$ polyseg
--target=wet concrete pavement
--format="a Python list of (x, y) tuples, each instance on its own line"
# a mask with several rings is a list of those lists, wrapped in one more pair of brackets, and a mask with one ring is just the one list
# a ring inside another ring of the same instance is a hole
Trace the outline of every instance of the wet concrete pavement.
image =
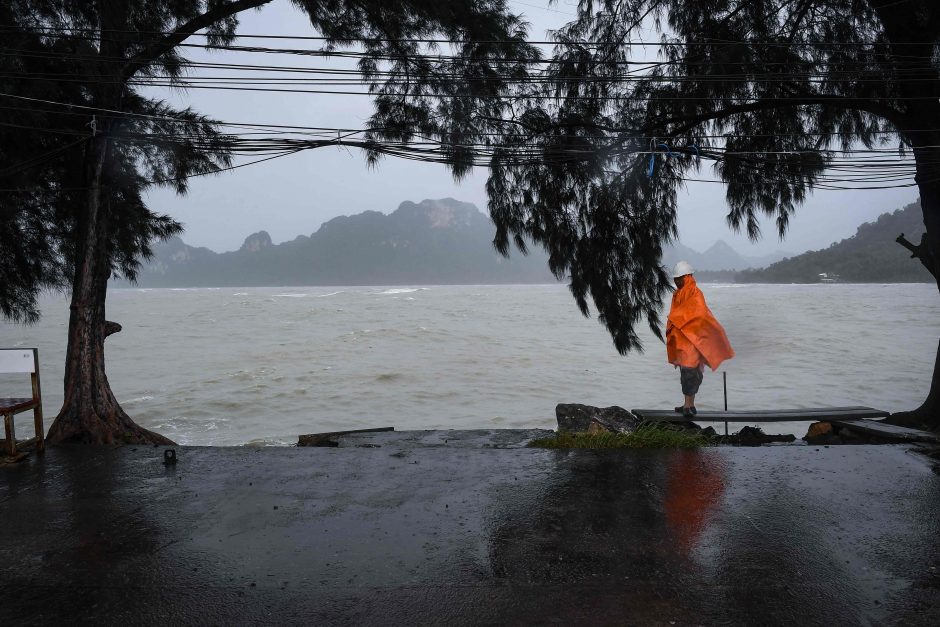
[(178, 448), (178, 464), (164, 467), (162, 448), (50, 449), (44, 457), (0, 469), (0, 625), (90, 622), (101, 624), (411, 624), (774, 625), (940, 624), (940, 477), (907, 446), (717, 448), (698, 451), (562, 451), (480, 447), (480, 440), (438, 437), (425, 447), (401, 434), (345, 442), (341, 448)]

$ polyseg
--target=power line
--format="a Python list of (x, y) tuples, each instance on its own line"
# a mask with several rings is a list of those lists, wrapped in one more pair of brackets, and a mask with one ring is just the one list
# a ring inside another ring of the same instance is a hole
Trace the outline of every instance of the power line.
[[(184, 118), (137, 113), (92, 106), (67, 103), (52, 100), (35, 98), (0, 92), (0, 97), (5, 97), (68, 108), (75, 108), (103, 114), (113, 114), (117, 118), (128, 116), (189, 123), (193, 122)], [(217, 125), (256, 130), (279, 129), (292, 129), (298, 131), (355, 132), (376, 132), (384, 130), (380, 128), (358, 129), (335, 127), (295, 126), (287, 125), (256, 123), (230, 122), (206, 120)], [(718, 139), (745, 137), (809, 137), (856, 136), (855, 132), (837, 133), (816, 133), (802, 132), (790, 134), (749, 134), (743, 135), (730, 133), (714, 135), (701, 134), (696, 136), (701, 138)], [(73, 111), (51, 111), (43, 109), (25, 109), (21, 107), (11, 107), (0, 105), (0, 109), (70, 115), (84, 115)], [(940, 129), (929, 128), (927, 129), (906, 129), (905, 133), (934, 132)], [(874, 135), (895, 135), (898, 131), (874, 131)]]
[[(836, 73), (775, 74), (757, 78), (747, 74), (716, 74), (696, 77), (665, 75), (653, 76), (639, 75), (609, 76), (559, 77), (544, 74), (520, 78), (500, 78), (499, 82), (506, 85), (588, 85), (597, 83), (607, 85), (638, 83), (689, 84), (698, 85), (719, 84), (726, 85), (741, 82), (751, 85), (758, 85), (797, 82), (801, 83), (826, 85), (844, 81), (854, 83), (885, 83), (884, 76), (863, 77), (857, 72)], [(209, 76), (165, 77), (159, 76), (134, 78), (126, 81), (103, 75), (79, 76), (69, 73), (0, 74), (0, 78), (15, 80), (31, 80), (91, 84), (127, 84), (184, 87), (200, 83), (213, 84), (297, 85), (301, 84), (339, 86), (346, 85), (369, 85), (375, 83), (375, 79), (368, 79), (359, 71), (318, 68), (307, 71), (317, 78), (303, 77)], [(434, 75), (434, 84), (487, 84), (495, 82), (491, 77), (464, 77), (458, 74)], [(940, 77), (915, 77), (905, 79), (904, 83), (940, 83)], [(387, 79), (408, 79), (406, 72), (379, 72), (374, 76)]]
[[(498, 94), (499, 98), (508, 101), (537, 100), (615, 102), (716, 102), (744, 104), (761, 99), (770, 98), (779, 102), (792, 102), (814, 104), (806, 102), (830, 97), (837, 98), (843, 95), (822, 92), (797, 96), (779, 96), (771, 94), (732, 94), (726, 95), (706, 94), (695, 96), (673, 96), (659, 95), (651, 96), (617, 95), (592, 96), (588, 95), (554, 95), (550, 93), (538, 94)], [(297, 89), (282, 87), (251, 87), (220, 84), (212, 85), (188, 84), (187, 89), (307, 94), (321, 95), (358, 96), (374, 98), (378, 96), (401, 97), (416, 99), (449, 99), (465, 97), (475, 98), (497, 96), (493, 93), (476, 93), (465, 90), (455, 93), (384, 92), (374, 91)], [(937, 96), (903, 96), (886, 95), (869, 97), (870, 102), (932, 101), (937, 100)], [(132, 80), (125, 84), (134, 86), (167, 87), (183, 87), (178, 82), (144, 82)]]
[[(870, 46), (913, 46), (938, 45), (938, 41), (907, 41), (903, 42), (877, 41), (790, 41), (706, 38), (700, 41), (681, 42), (677, 41), (655, 42), (627, 42), (618, 45), (625, 47), (639, 46), (645, 47), (678, 46), (682, 47), (723, 45), (738, 46), (742, 44), (787, 47)], [(522, 43), (537, 45), (555, 45), (559, 44), (609, 46), (610, 42), (586, 40), (528, 40), (510, 39), (466, 40), (443, 38), (400, 38), (362, 37), (355, 40), (359, 42), (394, 43), (424, 43), (431, 44), (454, 43), (491, 44)], [(34, 28), (4, 25), (0, 26), (0, 30), (26, 31), (41, 35), (46, 32), (59, 33), (67, 32), (91, 33), (97, 36), (85, 39), (101, 38), (106, 34), (131, 35), (151, 35), (163, 37), (175, 34), (174, 31), (154, 31), (45, 26)], [(280, 35), (249, 33), (237, 33), (234, 38), (337, 42), (337, 38), (309, 35)], [(190, 36), (209, 38), (211, 34), (198, 32)]]
[[(176, 47), (210, 50), (262, 54), (281, 54), (285, 55), (330, 58), (363, 59), (386, 61), (417, 60), (441, 62), (467, 60), (465, 56), (453, 54), (448, 55), (417, 52), (410, 54), (395, 54), (361, 51), (318, 49), (277, 48), (258, 46), (196, 44), (183, 42)], [(856, 60), (824, 58), (820, 59), (808, 58), (760, 59), (756, 61), (725, 61), (704, 57), (700, 59), (682, 59), (667, 61), (605, 59), (597, 64), (608, 66), (628, 65), (657, 67), (679, 65), (685, 66), (710, 65), (718, 62), (727, 66), (777, 66), (786, 67), (796, 63), (815, 64), (832, 63), (841, 65), (852, 64), (870, 65), (871, 60)], [(507, 63), (533, 65), (554, 64), (565, 61), (557, 58), (546, 58), (493, 56), (486, 59), (491, 64)], [(68, 54), (69, 59), (126, 64), (130, 59), (124, 57), (110, 56), (98, 54), (83, 54), (75, 52)], [(46, 58), (62, 58), (62, 53), (33, 50), (14, 49), (7, 47), (5, 55), (12, 56)], [(908, 61), (924, 61), (924, 68), (933, 68), (934, 57), (930, 55), (902, 55), (883, 53), (893, 59), (902, 59)]]
[[(269, 153), (265, 160), (305, 150), (329, 145), (358, 147), (371, 152), (420, 161), (445, 163), (452, 160), (451, 150), (468, 149), (472, 151), (472, 164), (487, 165), (486, 157), (494, 158), (496, 150), (509, 151), (499, 162), (509, 166), (555, 163), (595, 157), (598, 150), (607, 151), (607, 157), (629, 156), (642, 158), (648, 156), (668, 158), (672, 151), (645, 151), (632, 147), (594, 145), (576, 149), (540, 145), (528, 146), (506, 146), (474, 143), (456, 144), (437, 140), (422, 142), (377, 142), (373, 140), (351, 140), (347, 138), (365, 132), (376, 132), (382, 129), (353, 130), (346, 138), (311, 140), (280, 138), (260, 139), (256, 138), (247, 140), (241, 137), (225, 137), (232, 151), (238, 153)], [(835, 176), (821, 174), (814, 177), (813, 185), (826, 185), (839, 183), (870, 182), (908, 179), (913, 173), (913, 164), (899, 160), (868, 159), (838, 160), (830, 156), (827, 163), (829, 170), (848, 170), (846, 174)], [(718, 161), (729, 157), (748, 156), (754, 166), (763, 166), (754, 158), (800, 154), (796, 151), (720, 151), (710, 148), (700, 152), (704, 157)], [(193, 141), (194, 147), (210, 147), (202, 137), (183, 134), (164, 136), (149, 134), (130, 135), (114, 137), (119, 141)], [(153, 119), (192, 123), (192, 120), (146, 114), (138, 114), (86, 106), (77, 104), (78, 108)], [(28, 101), (59, 106), (71, 106), (66, 103), (7, 94), (0, 94)], [(876, 155), (890, 152), (886, 150), (853, 151), (825, 151), (825, 154), (857, 154), (864, 152)], [(857, 174), (851, 171), (868, 168), (868, 172)], [(222, 168), (201, 174), (224, 171), (230, 168)], [(237, 167), (259, 163), (257, 160)], [(173, 180), (151, 181), (158, 184)]]

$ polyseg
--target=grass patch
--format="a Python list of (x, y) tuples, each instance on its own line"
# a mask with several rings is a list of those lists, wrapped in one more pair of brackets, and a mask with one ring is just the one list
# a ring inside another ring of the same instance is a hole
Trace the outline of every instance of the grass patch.
[(536, 439), (528, 445), (532, 447), (558, 449), (571, 449), (575, 448), (598, 449), (635, 448), (646, 449), (666, 449), (677, 448), (684, 449), (697, 448), (712, 445), (712, 438), (706, 435), (686, 433), (658, 423), (644, 423), (631, 433), (578, 433), (562, 432), (553, 437)]

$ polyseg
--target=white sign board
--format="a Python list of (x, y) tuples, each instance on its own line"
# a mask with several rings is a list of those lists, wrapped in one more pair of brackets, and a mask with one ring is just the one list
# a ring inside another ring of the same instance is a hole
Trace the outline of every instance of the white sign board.
[(33, 349), (0, 349), (0, 373), (33, 373), (35, 370), (35, 363)]

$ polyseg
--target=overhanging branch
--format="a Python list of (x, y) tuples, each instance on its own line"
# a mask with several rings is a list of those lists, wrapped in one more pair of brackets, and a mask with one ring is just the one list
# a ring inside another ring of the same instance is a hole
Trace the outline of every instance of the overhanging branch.
[(854, 98), (826, 95), (806, 95), (782, 99), (762, 99), (713, 111), (708, 111), (695, 115), (674, 117), (650, 123), (641, 129), (646, 132), (663, 128), (669, 125), (683, 123), (681, 127), (672, 131), (677, 135), (689, 130), (701, 123), (725, 118), (738, 114), (769, 110), (790, 108), (803, 105), (825, 105), (845, 109), (864, 111), (883, 118), (897, 126), (901, 126), (901, 113), (893, 108), (878, 103), (869, 98)]
[(211, 25), (220, 20), (245, 10), (262, 6), (273, 0), (237, 0), (227, 4), (222, 4), (192, 19), (179, 27), (170, 34), (155, 42), (129, 60), (122, 70), (121, 77), (122, 81), (127, 81), (142, 68), (147, 66), (164, 54), (170, 51), (196, 32)]
[(902, 232), (895, 241), (910, 251), (911, 251), (911, 258), (917, 258), (931, 274), (936, 279), (937, 277), (935, 273), (933, 259), (926, 241), (926, 233), (922, 234), (920, 243), (916, 245), (907, 240)]
[[(669, 136), (674, 137), (693, 129), (696, 125), (706, 122), (723, 119), (738, 114), (769, 110), (790, 108), (803, 105), (823, 105), (846, 109), (864, 111), (883, 118), (899, 128), (903, 127), (901, 112), (867, 98), (850, 98), (841, 96), (819, 95), (806, 95), (802, 96), (791, 96), (786, 99), (765, 99), (692, 115), (671, 117), (653, 121), (639, 127), (622, 127), (603, 124), (570, 122), (552, 122), (549, 127), (560, 128), (567, 127), (591, 129), (614, 133), (627, 133), (620, 141), (625, 141), (655, 131), (661, 131), (671, 125), (682, 124), (669, 132)], [(516, 124), (530, 131), (536, 130), (518, 120), (510, 119), (484, 118), (496, 122)]]

